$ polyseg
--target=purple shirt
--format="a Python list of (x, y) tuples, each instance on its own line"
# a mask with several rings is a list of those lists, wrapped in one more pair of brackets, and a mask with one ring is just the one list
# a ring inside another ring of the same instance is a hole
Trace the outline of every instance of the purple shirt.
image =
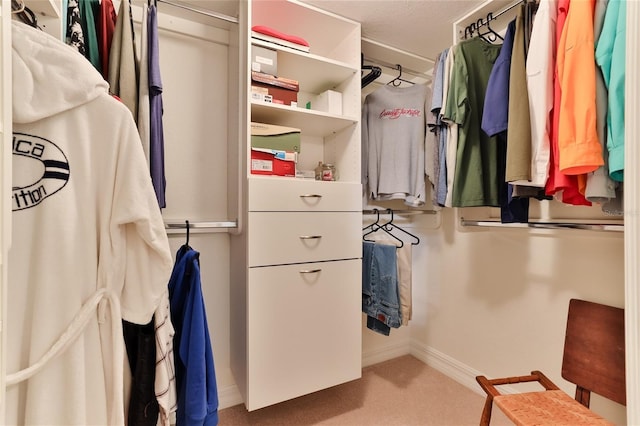
[(166, 207), (165, 193), (166, 185), (164, 162), (164, 141), (162, 115), (163, 115), (162, 84), (159, 62), (159, 50), (157, 16), (157, 10), (155, 5), (150, 5), (148, 13), (148, 49), (149, 67), (148, 67), (150, 114), (150, 171), (153, 185), (160, 208)]
[(481, 128), (489, 136), (493, 136), (499, 133), (507, 130), (507, 125), (508, 121), (510, 68), (513, 43), (515, 32), (515, 19), (509, 23), (505, 33), (502, 47), (490, 74), (485, 96)]

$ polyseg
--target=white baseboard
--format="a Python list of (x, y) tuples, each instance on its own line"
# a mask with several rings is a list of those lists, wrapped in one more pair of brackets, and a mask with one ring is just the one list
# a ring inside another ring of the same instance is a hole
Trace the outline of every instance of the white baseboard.
[[(486, 396), (486, 393), (481, 389), (474, 377), (484, 374), (449, 356), (443, 353), (413, 340), (411, 343), (410, 354), (424, 362), (426, 364), (468, 388), (474, 392), (482, 396)], [(500, 391), (505, 394), (516, 393), (516, 390), (508, 386), (501, 386)]]
[(447, 355), (434, 349), (412, 340), (410, 354), (430, 366), (468, 388), (481, 395), (485, 395), (477, 383), (475, 377), (483, 373), (477, 371)]
[(235, 384), (233, 385), (226, 386), (223, 388), (218, 388), (218, 393), (219, 409), (228, 408), (239, 404), (243, 404), (243, 400), (240, 392), (237, 386)]
[(391, 344), (380, 347), (379, 345), (375, 350), (362, 353), (362, 366), (365, 367), (372, 365), (398, 357), (410, 354), (410, 340), (397, 341)]

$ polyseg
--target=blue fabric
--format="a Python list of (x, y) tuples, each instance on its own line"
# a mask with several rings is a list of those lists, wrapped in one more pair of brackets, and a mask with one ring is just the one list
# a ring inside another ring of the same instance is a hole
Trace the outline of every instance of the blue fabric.
[(171, 319), (175, 330), (174, 343), (174, 359), (176, 370), (176, 384), (178, 404), (176, 416), (176, 426), (202, 425), (213, 426), (218, 425), (218, 398), (213, 356), (200, 280), (199, 253), (188, 246), (181, 246), (176, 255), (176, 260), (169, 284), (169, 292)]
[(512, 20), (509, 24), (505, 33), (502, 47), (491, 71), (486, 91), (483, 110), (481, 128), (489, 136), (493, 136), (499, 133), (507, 130), (508, 119), (510, 70), (513, 44), (515, 33), (516, 20)]
[[(483, 131), (489, 136), (499, 135), (499, 143), (504, 144), (505, 149), (501, 150), (501, 156), (506, 153), (506, 132), (508, 128), (509, 92), (511, 59), (516, 27), (516, 19), (509, 23), (505, 33), (502, 47), (490, 74), (486, 92), (481, 125)], [(509, 183), (502, 183), (500, 191), (501, 223), (528, 223), (529, 198), (512, 198), (513, 186)], [(500, 158), (501, 164), (506, 165), (506, 157)], [(504, 175), (499, 181), (504, 182)]]
[(401, 319), (397, 275), (397, 266), (396, 247), (392, 245), (380, 244), (363, 240), (362, 288), (362, 310), (368, 317), (367, 328), (385, 335), (389, 334), (389, 327), (399, 328), (401, 324)]
[(164, 159), (163, 108), (163, 103), (162, 96), (163, 88), (160, 71), (159, 60), (159, 44), (158, 35), (157, 12), (155, 5), (149, 5), (148, 16), (148, 68), (149, 90), (150, 114), (150, 145), (149, 150), (150, 172), (154, 188), (159, 205), (162, 209), (166, 207), (165, 191), (166, 185)]

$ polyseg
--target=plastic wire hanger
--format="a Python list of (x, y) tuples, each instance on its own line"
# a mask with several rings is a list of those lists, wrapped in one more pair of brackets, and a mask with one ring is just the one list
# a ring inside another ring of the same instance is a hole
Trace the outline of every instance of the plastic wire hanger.
[(381, 230), (392, 237), (401, 244), (397, 247), (401, 247), (404, 245), (404, 241), (393, 234), (383, 227), (385, 226), (379, 224), (379, 211), (376, 209), (373, 210), (376, 211), (377, 217), (375, 222), (363, 228), (363, 232), (368, 229), (370, 230), (363, 235), (363, 241), (376, 242), (378, 241), (366, 239), (366, 235), (367, 236)]
[(25, 0), (20, 1), (18, 0), (13, 0), (11, 1), (12, 13), (19, 13), (24, 11), (26, 7)]
[[(363, 232), (368, 229), (370, 229), (374, 227), (374, 225), (378, 225), (380, 217), (380, 213), (378, 209), (374, 208), (373, 210), (376, 214), (377, 215), (376, 219), (373, 223), (366, 226), (362, 229)], [(368, 235), (364, 233), (363, 238), (364, 236), (364, 235)]]
[[(484, 40), (490, 43), (493, 43), (499, 40), (503, 42), (503, 37), (498, 33), (492, 29), (490, 23), (493, 19), (493, 13), (489, 12), (487, 15), (486, 22), (483, 23), (481, 18), (478, 23), (478, 35)], [(483, 25), (486, 26), (487, 31), (482, 34), (479, 30)]]
[(399, 86), (404, 82), (412, 85), (416, 83), (413, 82), (402, 78), (402, 67), (400, 64), (396, 64), (396, 68), (399, 72), (398, 76), (392, 80), (387, 83), (389, 85), (394, 85), (392, 86), (397, 87)]
[(379, 222), (379, 211), (376, 209), (373, 210), (377, 212), (377, 218), (375, 222), (368, 226), (362, 229), (363, 231), (369, 228), (371, 229), (363, 235), (363, 241), (376, 242), (378, 241), (366, 239), (366, 235), (367, 236), (381, 230), (396, 240), (400, 244), (396, 247), (403, 247), (404, 241), (393, 234), (383, 226), (391, 222), (381, 225)]
[(369, 65), (364, 65), (364, 56), (365, 55), (361, 54), (361, 71), (368, 70), (370, 71), (366, 75), (362, 75), (361, 80), (361, 88), (363, 88), (378, 78), (382, 74), (382, 70), (379, 66)]
[(414, 241), (410, 244), (415, 245), (416, 245), (420, 243), (420, 239), (415, 235), (398, 226), (393, 223), (393, 210), (391, 209), (387, 209), (387, 211), (390, 215), (391, 217), (389, 221), (382, 225), (381, 225), (385, 231), (389, 232), (389, 233), (394, 229), (396, 229), (406, 234), (414, 239)]
[(36, 15), (32, 10), (27, 7), (24, 0), (11, 0), (12, 13), (19, 19), (24, 23), (32, 27), (37, 29), (41, 29), (38, 24)]

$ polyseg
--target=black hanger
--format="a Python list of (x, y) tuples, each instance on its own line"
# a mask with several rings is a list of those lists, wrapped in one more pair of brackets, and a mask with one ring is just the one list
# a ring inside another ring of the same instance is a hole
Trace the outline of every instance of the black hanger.
[(397, 87), (400, 86), (402, 82), (414, 85), (414, 82), (407, 80), (402, 78), (402, 67), (400, 64), (396, 64), (396, 68), (399, 72), (398, 76), (392, 80), (387, 83), (392, 85), (395, 87)]
[[(374, 208), (373, 210), (376, 214), (377, 215), (376, 220), (371, 224), (366, 226), (362, 229), (363, 233), (365, 230), (373, 228), (373, 226), (378, 224), (379, 222), (380, 217), (380, 213), (378, 209)], [(363, 236), (363, 238), (365, 234), (366, 235), (365, 233)]]
[(361, 80), (361, 88), (365, 87), (378, 78), (382, 73), (382, 69), (377, 66), (367, 65), (363, 65), (362, 68), (364, 70), (370, 70), (368, 74), (364, 75)]
[(381, 226), (387, 231), (390, 232), (394, 230), (392, 229), (396, 229), (408, 235), (414, 239), (414, 241), (410, 244), (415, 245), (419, 244), (420, 240), (417, 236), (394, 224), (393, 221), (393, 210), (391, 209), (387, 209), (387, 211), (390, 215), (390, 220)]
[(20, 1), (16, 0), (11, 1), (12, 12), (24, 23), (32, 27), (37, 29), (41, 29), (38, 24), (36, 14), (30, 9), (26, 5), (24, 0)]
[(384, 231), (386, 233), (392, 237), (400, 243), (399, 247), (402, 247), (404, 245), (404, 241), (394, 235), (386, 229), (381, 225), (379, 223), (379, 219), (380, 217), (378, 209), (374, 209), (377, 215), (376, 221), (369, 225), (363, 228), (363, 232), (368, 229), (370, 230), (363, 235), (363, 241), (377, 242), (375, 241), (366, 239), (366, 236), (374, 233), (380, 230)]
[(473, 37), (473, 35), (476, 30), (476, 24), (474, 23), (471, 24), (465, 27), (464, 35), (463, 37), (465, 40), (469, 38)]
[(363, 240), (366, 241), (372, 242), (376, 242), (377, 241), (367, 239), (366, 236), (376, 232), (380, 230), (384, 231), (385, 233), (389, 235), (397, 241), (400, 243), (397, 247), (403, 247), (404, 243), (404, 241), (393, 234), (383, 226), (378, 224), (373, 224), (373, 226), (371, 230), (365, 234), (363, 236)]
[(369, 65), (364, 65), (364, 56), (365, 55), (361, 54), (361, 71), (368, 70), (370, 71), (366, 75), (362, 75), (361, 80), (361, 88), (363, 88), (378, 78), (382, 74), (382, 70), (379, 66)]
[(490, 43), (494, 43), (498, 40), (503, 41), (503, 37), (497, 32), (491, 28), (490, 23), (493, 19), (493, 12), (488, 12), (486, 22), (483, 23), (481, 18), (478, 22), (478, 29), (483, 26), (488, 30), (482, 33), (479, 30), (478, 34), (481, 38)]
[(185, 220), (186, 234), (186, 239), (185, 246), (189, 247), (190, 233), (190, 225), (188, 220)]

